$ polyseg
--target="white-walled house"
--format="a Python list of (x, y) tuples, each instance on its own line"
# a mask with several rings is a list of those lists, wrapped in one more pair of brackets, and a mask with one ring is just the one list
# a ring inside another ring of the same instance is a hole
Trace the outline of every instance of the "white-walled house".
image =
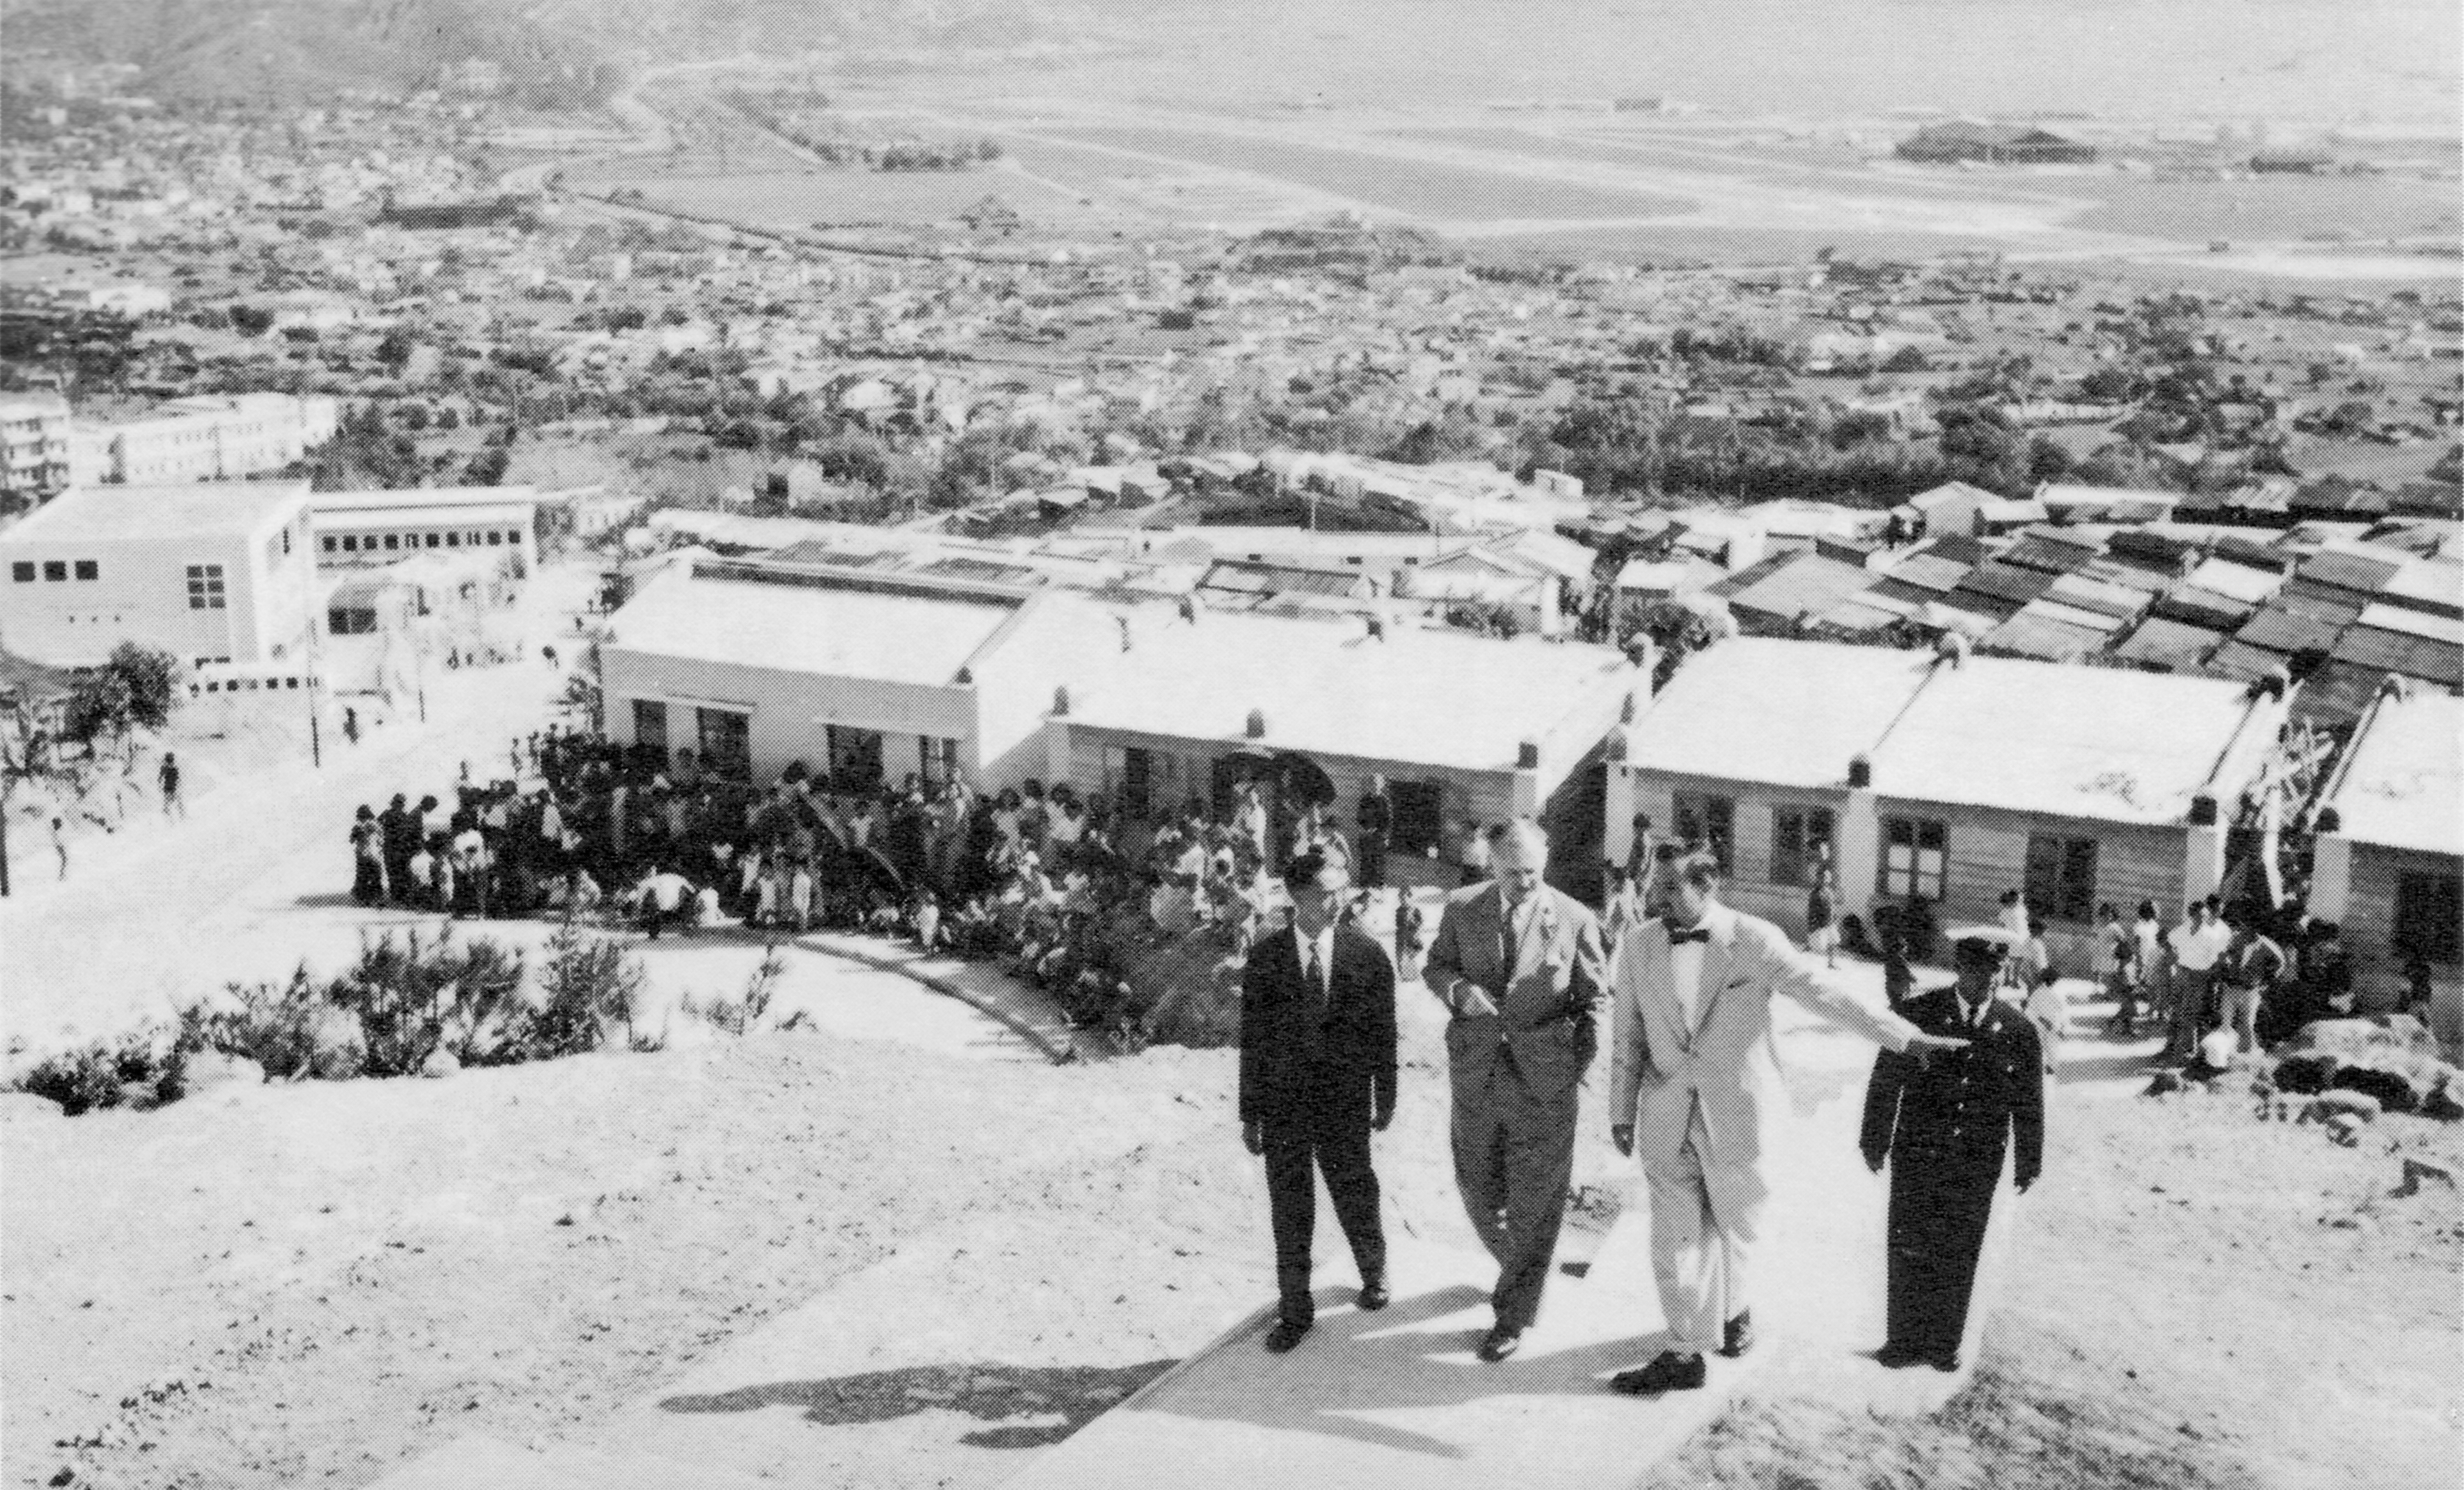
[(116, 486), (72, 488), (0, 536), (0, 649), (54, 666), (97, 666), (122, 641), (163, 648), (194, 665), (283, 663), (311, 644), (318, 589), (307, 517), (307, 482), (214, 482), (167, 487)]
[(495, 551), (496, 557), (517, 557), (524, 574), (537, 564), (536, 489), (528, 485), (318, 493), (311, 498), (310, 515), (319, 565), (331, 568), (364, 567), (397, 562), (420, 552)]
[(693, 751), (710, 768), (768, 781), (796, 760), (848, 780), (940, 779), (956, 769), (978, 786), (1006, 785), (1043, 773), (1043, 719), (1074, 660), (1116, 642), (1116, 626), (1099, 608), (1073, 594), (752, 562), (702, 561), (651, 581), (613, 617), (601, 654), (607, 731), (618, 741)]

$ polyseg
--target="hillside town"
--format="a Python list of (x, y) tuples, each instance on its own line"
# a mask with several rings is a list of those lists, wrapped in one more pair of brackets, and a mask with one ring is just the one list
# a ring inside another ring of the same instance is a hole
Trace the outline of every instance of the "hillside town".
[[(936, 118), (849, 114), (810, 85), (630, 90), (550, 102), (467, 60), (406, 92), (218, 102), (147, 97), (134, 68), (51, 66), (0, 78), (0, 893), (11, 918), (7, 1082), (56, 1112), (142, 1120), (206, 1107), (209, 1085), (474, 1076), (573, 1055), (695, 1059), (708, 1032), (879, 1034), (812, 991), (831, 969), (962, 1000), (982, 1026), (885, 1036), (956, 1063), (969, 1040), (1117, 1073), (1153, 1107), (1229, 1073), (1155, 1062), (1240, 1046), (1247, 1114), (1260, 982), (1336, 925), (1405, 993), (1403, 1081), (1441, 1085), (1472, 1009), (1456, 918), (1506, 896), (1498, 1005), (1517, 980), (1516, 882), (1587, 931), (1539, 964), (1611, 1004), (1684, 950), (1683, 885), (1776, 937), (1808, 987), (1831, 975), (1903, 1042), (1923, 998), (1991, 987), (2041, 1059), (2055, 1137), (2106, 1087), (2301, 1113), (2454, 1191), (2444, 1127), (2464, 1106), (2464, 296), (2439, 268), (2388, 287), (1991, 251), (1528, 253), (1343, 208), (1255, 231), (1037, 210), (1003, 145)], [(1564, 1208), (1603, 1210), (1598, 1275), (1665, 1314), (1672, 1350), (1607, 1390), (1655, 1398), (1689, 1388), (1661, 1236), (1602, 1169), (1636, 1134), (1594, 1081), (1579, 1099), (1590, 1149), (1551, 1183), (1541, 1275)], [(930, 176), (950, 210), (760, 227), (626, 187), (765, 152), (827, 180)], [(1134, 1326), (1179, 1364), (1089, 1390), (1023, 1479), (958, 1456), (968, 1483), (1083, 1483), (1106, 1443), (1193, 1453), (1105, 1410), (1203, 1370), (1252, 1279)], [(1925, 120), (1872, 153), (1895, 169), (2081, 170), (2112, 164), (2061, 122)], [(44, 1397), (45, 1451), (10, 1445), (11, 1482), (139, 1483), (153, 1442)], [(2219, 134), (2162, 151), (2167, 179), (2340, 179), (2420, 164)], [(1783, 1026), (1802, 1116), (1925, 1068), (1923, 1041), (1851, 1069), (1821, 1040), (1869, 1026), (1803, 996), (1819, 1019)], [(1536, 1402), (1596, 1390), (1615, 1342), (1498, 1305), (1477, 1359), (1499, 1367), (1532, 1329)], [(516, 1482), (423, 1425), (343, 1466), (330, 1425), (315, 1467), (348, 1483)], [(157, 873), (184, 907), (163, 947), (120, 946), (109, 877)], [(1958, 1412), (1815, 1371), (1790, 1379), (1845, 1412)], [(1269, 1352), (1304, 1336), (1279, 1210)], [(1925, 1363), (1966, 1393), (1985, 1337), (1982, 1309)], [(1645, 1456), (1730, 1430), (1730, 1385)], [(884, 1436), (810, 1482), (865, 1483), (908, 1442)], [(1452, 1174), (1405, 1170), (1397, 1207), (1471, 1174), (1459, 1123)], [(578, 1406), (491, 1425), (577, 1443)], [(2153, 1105), (2086, 1120), (2110, 1157)], [(759, 951), (738, 1004), (693, 984)], [(1348, 1215), (1365, 1317), (1387, 1292)], [(1418, 1097), (1402, 1125), (1442, 1152), (1444, 1112)], [(1866, 1177), (1786, 1156), (1808, 1194)], [(744, 1455), (753, 1483), (817, 1465)]]

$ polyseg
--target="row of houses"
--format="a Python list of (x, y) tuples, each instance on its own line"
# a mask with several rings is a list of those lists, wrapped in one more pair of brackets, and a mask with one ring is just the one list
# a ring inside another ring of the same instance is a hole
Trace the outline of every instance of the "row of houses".
[(96, 425), (73, 420), (65, 398), (40, 393), (15, 396), (0, 403), (0, 470), (5, 470), (5, 495), (29, 500), (44, 500), (72, 484), (114, 483), (153, 486), (241, 478), (281, 470), (334, 436), (339, 427), (340, 404), (334, 397), (265, 393), (179, 398), (140, 418)]

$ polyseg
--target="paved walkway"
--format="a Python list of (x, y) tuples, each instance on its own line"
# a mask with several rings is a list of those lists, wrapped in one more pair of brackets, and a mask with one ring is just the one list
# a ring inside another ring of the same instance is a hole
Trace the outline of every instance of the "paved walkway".
[(839, 932), (814, 932), (799, 938), (796, 945), (904, 975), (940, 994), (965, 1001), (997, 1019), (1058, 1062), (1105, 1059), (1118, 1052), (1104, 1035), (1073, 1026), (1058, 1002), (1043, 991), (989, 966), (951, 957), (929, 955), (913, 946), (884, 938)]

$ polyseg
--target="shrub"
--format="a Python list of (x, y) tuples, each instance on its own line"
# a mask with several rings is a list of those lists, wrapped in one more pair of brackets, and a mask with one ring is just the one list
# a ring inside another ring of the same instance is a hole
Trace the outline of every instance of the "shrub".
[(458, 945), (450, 927), (429, 942), (411, 931), (398, 944), (391, 931), (363, 946), (360, 960), (332, 983), (327, 1001), (357, 1018), (366, 1047), (361, 1074), (382, 1077), (417, 1074), (438, 1047), (448, 1049), (464, 1066), (515, 1063), (529, 1058), (532, 1012), (519, 997), (523, 970), (520, 956), (487, 939)]
[(144, 1108), (178, 1100), (184, 1089), (181, 1073), (187, 1055), (170, 1025), (156, 1025), (56, 1054), (30, 1069), (15, 1085), (16, 1089), (58, 1103), (66, 1116), (122, 1107)]
[(627, 954), (620, 942), (584, 931), (568, 917), (548, 943), (539, 1006), (533, 1015), (530, 1042), (534, 1058), (544, 1059), (588, 1052), (605, 1042), (613, 1027), (621, 1027), (627, 1046), (638, 1047), (636, 1025), (646, 975), (639, 958)]
[(227, 997), (237, 1006), (215, 1009), (194, 1006), (183, 1014), (184, 1024), (199, 1046), (254, 1062), (274, 1080), (289, 1079), (309, 1070), (315, 1049), (317, 1021), (325, 1005), (324, 991), (302, 964), (284, 984), (227, 985)]
[(741, 1037), (759, 1025), (775, 995), (775, 985), (786, 967), (775, 942), (767, 944), (763, 960), (748, 978), (740, 997), (735, 1000), (721, 998), (703, 1005), (688, 996), (679, 1000), (679, 1007), (687, 1016), (700, 1018), (730, 1035)]

